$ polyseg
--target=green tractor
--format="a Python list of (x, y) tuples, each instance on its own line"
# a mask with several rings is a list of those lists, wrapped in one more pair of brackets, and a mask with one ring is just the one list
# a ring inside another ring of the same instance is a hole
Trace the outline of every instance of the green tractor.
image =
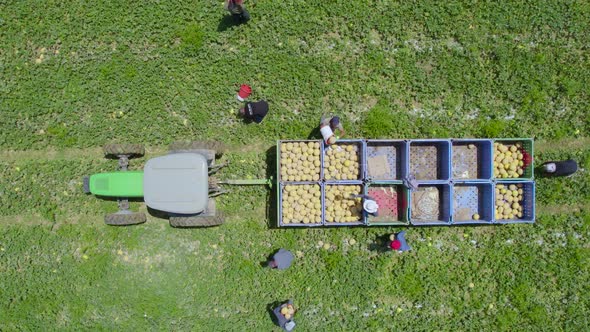
[(171, 145), (168, 154), (148, 160), (142, 171), (129, 171), (128, 167), (130, 159), (143, 156), (145, 151), (142, 144), (108, 144), (103, 149), (106, 157), (118, 159), (118, 171), (96, 174), (84, 178), (84, 189), (86, 193), (106, 198), (116, 198), (120, 211), (105, 216), (105, 223), (109, 225), (131, 225), (146, 222), (146, 214), (139, 212), (132, 212), (129, 208), (129, 199), (143, 198), (146, 205), (157, 215), (169, 216), (170, 225), (174, 227), (192, 227), (221, 225), (225, 219), (216, 213), (215, 196), (224, 192), (210, 176), (226, 164), (215, 164), (215, 160), (223, 154), (223, 145), (218, 142), (176, 142)]

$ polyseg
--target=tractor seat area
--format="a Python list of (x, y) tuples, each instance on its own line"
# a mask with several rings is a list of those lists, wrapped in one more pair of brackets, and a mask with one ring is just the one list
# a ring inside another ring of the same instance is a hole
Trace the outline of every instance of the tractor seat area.
[(208, 200), (208, 172), (207, 161), (205, 157), (199, 154), (193, 153), (176, 153), (151, 159), (147, 162), (144, 168), (144, 199), (146, 204), (150, 207), (154, 209), (166, 212), (182, 214), (193, 214), (200, 213), (205, 210)]

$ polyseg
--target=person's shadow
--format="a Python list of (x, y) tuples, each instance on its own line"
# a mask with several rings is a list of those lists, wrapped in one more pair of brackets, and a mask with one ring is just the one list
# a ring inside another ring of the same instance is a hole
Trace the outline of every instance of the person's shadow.
[(227, 30), (227, 29), (231, 27), (240, 25), (244, 23), (246, 23), (241, 20), (237, 19), (231, 15), (225, 15), (220, 21), (218, 25), (217, 31), (219, 32), (223, 32)]
[(391, 233), (375, 237), (375, 241), (369, 245), (369, 250), (371, 251), (375, 251), (379, 253), (384, 253), (390, 251), (388, 247), (388, 243), (390, 242), (390, 237)]

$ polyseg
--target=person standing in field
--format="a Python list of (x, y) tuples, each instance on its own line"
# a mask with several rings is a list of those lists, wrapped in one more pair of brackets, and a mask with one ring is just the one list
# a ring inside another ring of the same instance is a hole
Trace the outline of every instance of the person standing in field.
[(345, 133), (341, 124), (338, 116), (326, 117), (322, 115), (320, 122), (320, 132), (325, 143), (329, 145), (336, 143), (337, 139), (340, 138), (335, 135), (335, 132), (337, 129), (342, 137)]
[(257, 123), (261, 123), (264, 117), (267, 115), (269, 106), (265, 100), (261, 100), (257, 102), (246, 102), (245, 107), (240, 109), (239, 112), (240, 115), (247, 120), (256, 122)]
[(250, 15), (248, 11), (246, 9), (243, 3), (243, 0), (226, 0), (225, 5), (225, 9), (229, 11), (234, 19), (235, 20), (240, 23), (245, 23), (250, 20)]
[(275, 268), (281, 270), (287, 269), (291, 264), (294, 258), (293, 254), (289, 251), (285, 249), (282, 248), (277, 251), (267, 263), (267, 267), (271, 268)]
[(575, 160), (571, 160), (559, 161), (551, 161), (547, 162), (542, 165), (542, 171), (543, 175), (548, 176), (569, 176), (573, 174), (578, 170), (578, 166)]

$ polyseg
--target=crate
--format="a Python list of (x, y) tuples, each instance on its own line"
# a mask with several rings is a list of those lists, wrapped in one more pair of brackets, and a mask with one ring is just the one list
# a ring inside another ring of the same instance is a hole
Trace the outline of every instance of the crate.
[(407, 176), (408, 152), (408, 145), (406, 141), (402, 140), (367, 140), (365, 144), (366, 148), (365, 165), (365, 179), (371, 181), (391, 181), (400, 180)]
[(451, 149), (449, 140), (443, 140), (433, 139), (431, 140), (411, 140), (409, 150), (409, 174), (415, 176), (416, 180), (423, 182), (449, 181), (450, 177), (450, 169)]
[(379, 206), (378, 216), (374, 217), (370, 215), (367, 218), (367, 223), (369, 226), (400, 225), (408, 225), (408, 190), (401, 183), (371, 183), (365, 187), (365, 193), (376, 201)]
[[(523, 192), (523, 197), (521, 202), (518, 203), (522, 206), (522, 217), (516, 217), (509, 219), (501, 219), (496, 216), (494, 217), (495, 222), (500, 224), (523, 223), (535, 223), (535, 181), (513, 181), (496, 181), (496, 186), (500, 184), (506, 186), (514, 185), (517, 186), (517, 190), (522, 188)], [(498, 194), (496, 190), (494, 192), (494, 212), (498, 204)]]
[[(356, 193), (361, 194), (365, 192), (364, 187), (362, 183), (356, 184), (330, 184), (326, 183), (324, 186), (324, 202), (323, 206), (324, 224), (326, 226), (345, 226), (366, 225), (366, 221), (362, 213), (362, 199), (353, 199), (345, 197), (333, 191), (338, 191), (339, 187), (341, 192), (345, 187), (354, 186), (358, 186), (359, 188)], [(348, 206), (345, 211), (351, 211), (351, 217), (358, 217), (354, 220), (346, 221), (336, 221), (338, 216), (334, 208), (338, 205), (340, 205), (344, 202), (355, 202), (353, 206)], [(335, 194), (333, 198), (331, 194)]]
[[(452, 224), (488, 224), (493, 222), (494, 214), (494, 191), (492, 183), (472, 182), (464, 182), (462, 183), (456, 183), (452, 186), (453, 198), (453, 209)], [(477, 220), (473, 218), (476, 213), (480, 218)]]
[[(533, 157), (534, 155), (534, 143), (532, 139), (526, 138), (503, 138), (501, 139), (495, 139), (493, 143), (511, 144), (520, 143), (522, 146), (523, 154), (525, 154), (525, 165), (523, 173), (520, 177), (516, 178), (496, 178), (493, 173), (493, 165), (492, 168), (492, 178), (501, 181), (507, 180), (514, 181), (531, 181), (534, 177)], [(495, 158), (492, 153), (492, 164)]]
[(492, 141), (487, 139), (452, 139), (452, 150), (451, 177), (453, 180), (468, 181), (489, 181), (492, 176), (492, 159), (493, 153), (492, 149), (493, 145)]
[[(321, 152), (322, 150), (323, 142), (320, 140), (280, 140), (277, 145), (277, 173), (278, 181), (283, 182), (304, 182), (319, 181), (323, 178), (322, 166), (323, 156)], [(286, 177), (284, 171), (288, 171), (283, 163), (282, 159), (285, 154), (282, 148), (283, 144), (298, 144), (301, 143), (315, 143), (318, 147), (313, 149), (313, 151), (317, 151), (318, 155), (311, 158), (306, 161), (316, 164), (314, 163), (319, 163), (318, 168), (318, 172), (310, 174), (305, 174), (301, 171), (293, 174)], [(302, 179), (301, 177), (309, 175), (313, 177), (309, 179)], [(289, 178), (289, 176), (297, 177), (299, 178)]]
[[(364, 141), (360, 140), (338, 140), (337, 143), (329, 146), (324, 144), (323, 146), (322, 161), (322, 179), (329, 181), (355, 181), (353, 180), (362, 181), (364, 177)], [(329, 167), (334, 167), (337, 171), (339, 166), (346, 167), (342, 164), (332, 163), (334, 159), (332, 156), (333, 153), (343, 152), (346, 154), (352, 153), (345, 150), (351, 145), (356, 151), (356, 160), (350, 160), (352, 165), (359, 164), (355, 168), (357, 176), (345, 178), (331, 178)]]
[[(322, 226), (324, 217), (323, 212), (324, 200), (323, 191), (323, 184), (320, 182), (300, 182), (296, 183), (280, 183), (278, 190), (278, 227), (313, 227)], [(319, 203), (321, 213), (319, 219), (315, 222), (304, 223), (304, 219), (299, 222), (294, 222), (290, 220), (286, 220), (284, 213), (283, 215), (284, 207), (284, 201), (288, 195), (285, 192), (285, 187), (289, 186), (294, 187), (309, 185), (318, 186), (320, 194), (316, 201), (315, 196), (311, 201), (313, 203)]]
[(451, 220), (452, 211), (451, 200), (451, 189), (449, 184), (433, 183), (423, 183), (418, 186), (418, 189), (411, 191), (409, 202), (409, 219), (411, 224), (416, 226), (435, 225), (449, 225)]

